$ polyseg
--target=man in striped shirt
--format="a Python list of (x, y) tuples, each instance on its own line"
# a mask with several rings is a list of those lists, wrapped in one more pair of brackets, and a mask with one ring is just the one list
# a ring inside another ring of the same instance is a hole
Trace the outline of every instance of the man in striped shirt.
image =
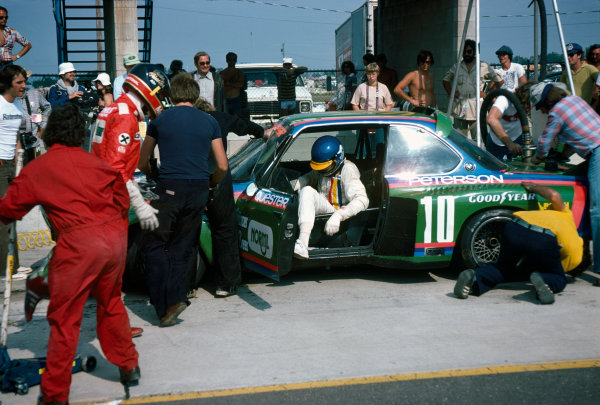
[[(548, 153), (553, 139), (557, 137), (582, 158), (589, 160), (588, 176), (590, 199), (590, 212), (592, 231), (592, 237), (594, 241), (593, 256), (594, 260), (593, 271), (600, 274), (600, 134), (600, 118), (585, 100), (577, 96), (569, 95), (564, 89), (550, 83), (539, 83), (531, 86), (529, 102), (537, 109), (548, 115), (548, 122), (538, 141), (537, 154), (531, 161), (535, 164), (540, 163)], [(523, 105), (530, 106), (528, 102)]]
[[(32, 46), (31, 43), (16, 30), (7, 26), (6, 25), (8, 17), (8, 13), (6, 8), (0, 6), (0, 31), (3, 35), (0, 35), (0, 68), (15, 62), (27, 53)], [(23, 48), (17, 53), (13, 54), (13, 48), (15, 43), (19, 43)]]

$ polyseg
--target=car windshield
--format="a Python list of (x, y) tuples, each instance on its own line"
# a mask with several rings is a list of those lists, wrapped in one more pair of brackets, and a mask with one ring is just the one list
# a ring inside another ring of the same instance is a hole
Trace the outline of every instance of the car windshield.
[(464, 136), (464, 135), (453, 129), (447, 138), (478, 163), (487, 169), (492, 170), (505, 170), (508, 166), (489, 153), (481, 149), (471, 140)]
[[(250, 71), (242, 69), (244, 73), (246, 80), (248, 88), (257, 87), (268, 87), (277, 86), (277, 76), (278, 72), (270, 70), (254, 70)], [(299, 75), (296, 79), (296, 86), (303, 86), (302, 78)]]

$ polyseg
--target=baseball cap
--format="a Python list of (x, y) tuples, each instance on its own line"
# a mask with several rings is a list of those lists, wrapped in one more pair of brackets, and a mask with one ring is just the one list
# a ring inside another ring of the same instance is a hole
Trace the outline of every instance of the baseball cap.
[(531, 104), (535, 106), (536, 110), (540, 109), (547, 96), (548, 93), (553, 86), (553, 84), (543, 82), (533, 85), (530, 90), (530, 100)]
[(283, 58), (283, 64), (287, 64), (286, 63), (292, 64), (293, 60), (291, 57), (287, 57)]
[(566, 46), (567, 54), (583, 53), (583, 49), (580, 44), (575, 43), (568, 43)]
[(100, 73), (93, 81), (93, 82), (100, 81), (100, 82), (103, 86), (107, 86), (111, 85), (110, 76), (106, 73)]
[(511, 48), (505, 45), (504, 45), (500, 47), (496, 52), (497, 55), (503, 53), (505, 53), (512, 56), (513, 54), (513, 52)]
[(136, 54), (125, 54), (123, 58), (123, 64), (124, 66), (128, 66), (135, 65), (141, 63), (141, 62)]
[(59, 76), (70, 72), (76, 71), (76, 70), (73, 64), (69, 62), (64, 62), (59, 65)]

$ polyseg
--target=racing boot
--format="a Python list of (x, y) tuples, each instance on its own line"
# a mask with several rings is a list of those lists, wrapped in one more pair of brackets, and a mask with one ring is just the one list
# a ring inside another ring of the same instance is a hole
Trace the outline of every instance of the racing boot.
[(49, 288), (47, 275), (40, 274), (40, 272), (34, 271), (27, 277), (26, 284), (26, 291), (24, 303), (25, 317), (27, 322), (31, 321), (34, 312), (38, 302), (44, 298), (49, 298)]
[(120, 380), (122, 384), (126, 387), (132, 386), (136, 386), (138, 385), (141, 374), (139, 366), (137, 366), (129, 370), (122, 367), (119, 368), (120, 374)]

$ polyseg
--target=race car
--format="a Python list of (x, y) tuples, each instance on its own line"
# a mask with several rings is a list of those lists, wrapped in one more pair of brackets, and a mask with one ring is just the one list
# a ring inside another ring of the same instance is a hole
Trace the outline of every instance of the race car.
[[(522, 188), (521, 181), (530, 181), (549, 186), (557, 190), (573, 213), (576, 225), (583, 236), (589, 233), (587, 210), (587, 184), (585, 163), (575, 166), (565, 164), (549, 165), (553, 171), (517, 160), (506, 162), (498, 160), (452, 128), (450, 119), (440, 111), (415, 112), (368, 112), (363, 111), (298, 114), (282, 118), (275, 125), (275, 134), (267, 141), (253, 140), (230, 160), (235, 185), (241, 254), (244, 267), (276, 280), (293, 269), (331, 265), (367, 264), (398, 269), (443, 267), (453, 262), (462, 267), (473, 267), (498, 260), (502, 227), (511, 220), (513, 211), (547, 209), (550, 203)], [(293, 250), (298, 234), (298, 196), (292, 186), (295, 179), (308, 172), (313, 141), (325, 135), (335, 136), (343, 144), (347, 159), (358, 165), (370, 202), (368, 209), (343, 223), (339, 233), (330, 237), (323, 232), (323, 227), (330, 214), (318, 215), (310, 238), (309, 257), (306, 261), (294, 258)], [(209, 251), (207, 230), (203, 230), (201, 246), (203, 252)]]

